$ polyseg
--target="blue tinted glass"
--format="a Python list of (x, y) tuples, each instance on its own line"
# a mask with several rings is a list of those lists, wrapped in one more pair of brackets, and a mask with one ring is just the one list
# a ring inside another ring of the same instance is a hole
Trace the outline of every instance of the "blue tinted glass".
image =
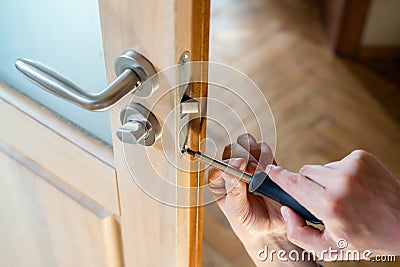
[(106, 88), (106, 80), (99, 12), (97, 0), (71, 0), (67, 1), (61, 0), (0, 0), (0, 79), (6, 83), (32, 98), (111, 145), (111, 132), (108, 112), (97, 113), (85, 111), (50, 94), (29, 82), (17, 72), (14, 66), (14, 59), (21, 57), (35, 59), (56, 70), (89, 92), (96, 93)]

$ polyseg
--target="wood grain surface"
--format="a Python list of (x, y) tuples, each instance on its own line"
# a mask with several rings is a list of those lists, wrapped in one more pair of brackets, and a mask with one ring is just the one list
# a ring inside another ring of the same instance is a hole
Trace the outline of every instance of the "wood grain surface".
[[(277, 131), (277, 147), (275, 155), (278, 163), (291, 170), (296, 171), (304, 164), (323, 164), (340, 159), (356, 148), (363, 148), (375, 154), (396, 176), (400, 178), (400, 123), (393, 114), (399, 115), (400, 95), (394, 86), (357, 64), (350, 61), (342, 60), (331, 53), (321, 22), (321, 14), (316, 1), (302, 0), (297, 1), (253, 0), (246, 1), (234, 0), (212, 1), (211, 21), (210, 60), (224, 63), (234, 67), (248, 75), (254, 80), (268, 100), (274, 115)], [(204, 234), (204, 266), (254, 266), (243, 247), (230, 228), (229, 224), (216, 205), (212, 204), (205, 207)], [(370, 263), (324, 263), (325, 266), (393, 266), (397, 265)]]

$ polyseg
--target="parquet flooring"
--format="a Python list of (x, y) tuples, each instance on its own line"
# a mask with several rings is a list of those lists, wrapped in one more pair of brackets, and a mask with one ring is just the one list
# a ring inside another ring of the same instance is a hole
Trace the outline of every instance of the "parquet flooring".
[[(332, 53), (327, 45), (318, 7), (312, 0), (212, 0), (210, 60), (235, 67), (250, 77), (260, 88), (270, 104), (275, 120), (277, 132), (277, 142), (276, 157), (278, 163), (291, 170), (297, 170), (304, 164), (322, 164), (339, 159), (357, 148), (363, 148), (375, 154), (396, 176), (400, 178), (400, 125), (398, 120), (400, 112), (400, 94), (395, 87), (360, 65), (337, 57)], [(203, 265), (208, 267), (217, 266), (254, 266), (244, 249), (231, 230), (228, 223), (216, 205), (212, 204), (205, 207)], [(390, 266), (388, 265), (368, 265), (364, 263), (331, 263), (324, 266)], [(209, 135), (217, 134), (209, 128)], [(222, 147), (226, 144), (216, 144)]]

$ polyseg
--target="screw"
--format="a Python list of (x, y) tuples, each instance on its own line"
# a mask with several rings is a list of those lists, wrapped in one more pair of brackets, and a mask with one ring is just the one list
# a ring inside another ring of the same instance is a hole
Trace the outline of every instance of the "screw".
[(190, 61), (190, 52), (188, 51), (184, 51), (179, 60), (179, 64), (184, 64)]

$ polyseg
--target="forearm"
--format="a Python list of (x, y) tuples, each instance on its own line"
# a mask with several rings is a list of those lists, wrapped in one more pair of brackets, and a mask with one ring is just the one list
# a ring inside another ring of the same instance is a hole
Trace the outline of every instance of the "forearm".
[(271, 267), (286, 266), (307, 266), (314, 267), (318, 266), (313, 259), (314, 255), (309, 254), (302, 249), (294, 245), (287, 240), (286, 236), (282, 235), (270, 235), (264, 238), (264, 237), (259, 240), (252, 240), (243, 242), (248, 253), (254, 262), (258, 267), (267, 266)]

